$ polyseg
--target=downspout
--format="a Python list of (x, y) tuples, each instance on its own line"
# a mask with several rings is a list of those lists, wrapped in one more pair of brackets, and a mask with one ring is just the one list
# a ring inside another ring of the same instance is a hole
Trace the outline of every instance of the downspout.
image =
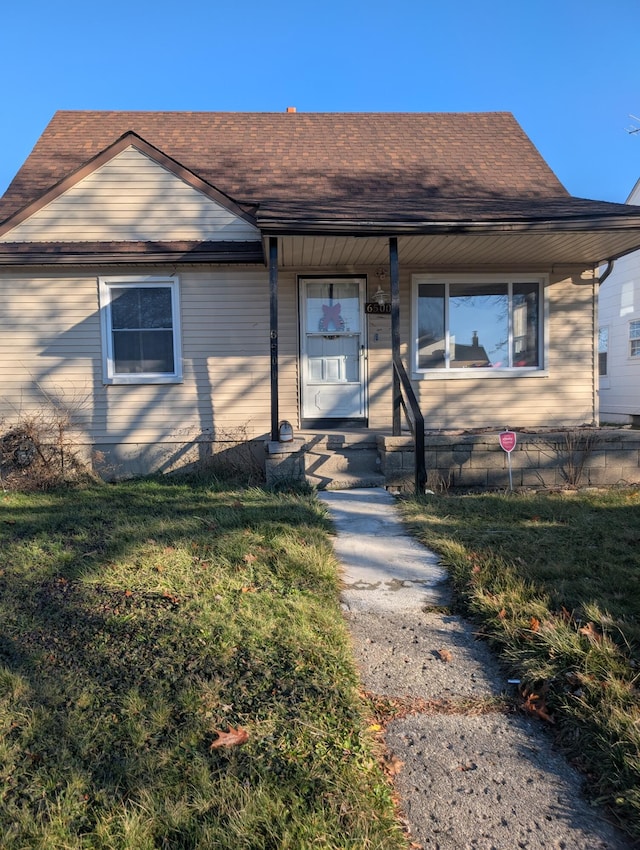
[(271, 393), (271, 441), (276, 442), (279, 438), (279, 415), (278, 392), (278, 242), (277, 237), (269, 237), (269, 273), (270, 295), (270, 371)]
[(597, 281), (597, 284), (602, 284), (606, 280), (613, 270), (615, 262), (616, 261), (611, 259), (607, 261), (607, 267), (602, 275), (600, 275)]

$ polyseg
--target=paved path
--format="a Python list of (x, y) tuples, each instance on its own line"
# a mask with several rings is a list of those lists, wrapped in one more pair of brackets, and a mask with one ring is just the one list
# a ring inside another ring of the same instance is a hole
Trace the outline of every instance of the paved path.
[(582, 778), (554, 749), (550, 737), (539, 721), (494, 710), (480, 715), (476, 709), (511, 689), (488, 647), (475, 639), (469, 623), (445, 612), (450, 596), (446, 576), (435, 555), (405, 533), (392, 495), (376, 488), (319, 493), (336, 526), (335, 551), (344, 568), (342, 600), (363, 687), (374, 694), (464, 705), (463, 713), (417, 712), (389, 723), (384, 736), (392, 763), (398, 766), (396, 784), (412, 839), (427, 850), (538, 850), (621, 850), (633, 846), (581, 796)]

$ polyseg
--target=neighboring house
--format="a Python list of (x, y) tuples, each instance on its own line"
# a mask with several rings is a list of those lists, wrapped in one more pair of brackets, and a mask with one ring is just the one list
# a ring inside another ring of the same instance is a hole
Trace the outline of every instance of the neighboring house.
[(276, 439), (281, 418), (306, 431), (357, 426), (387, 433), (397, 428), (398, 385), (392, 365), (394, 351), (405, 365), (428, 429), (539, 428), (598, 422), (594, 320), (599, 265), (640, 246), (640, 210), (631, 206), (571, 198), (510, 114), (304, 114), (289, 110), (285, 113), (57, 112), (0, 202), (0, 417), (5, 423), (50, 403), (71, 411), (78, 440), (119, 469), (149, 470), (175, 468), (209, 443), (239, 435)]
[[(599, 292), (599, 332), (598, 336), (600, 407), (600, 419), (602, 423), (640, 425), (640, 250), (617, 259), (608, 276), (604, 277)], [(626, 202), (632, 205), (640, 205), (640, 180)]]

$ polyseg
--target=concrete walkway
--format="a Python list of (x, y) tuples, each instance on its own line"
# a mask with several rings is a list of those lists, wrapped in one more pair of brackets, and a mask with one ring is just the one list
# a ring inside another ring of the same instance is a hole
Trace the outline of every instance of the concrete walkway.
[(344, 584), (342, 600), (363, 687), (372, 694), (414, 701), (415, 710), (387, 725), (385, 737), (389, 758), (397, 769), (395, 781), (412, 840), (427, 850), (503, 850), (548, 848), (568, 850), (620, 850), (634, 846), (587, 803), (581, 793), (583, 779), (554, 749), (548, 731), (539, 721), (490, 708), (495, 697), (513, 691), (487, 647), (475, 639), (469, 623), (446, 612), (450, 597), (446, 575), (435, 555), (405, 533), (393, 498), (383, 488), (319, 492), (336, 526), (335, 552), (342, 564)]

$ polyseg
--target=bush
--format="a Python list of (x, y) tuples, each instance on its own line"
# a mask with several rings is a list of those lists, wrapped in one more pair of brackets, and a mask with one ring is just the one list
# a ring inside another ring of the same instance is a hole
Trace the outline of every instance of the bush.
[(70, 437), (70, 421), (67, 414), (55, 410), (50, 412), (45, 411), (22, 417), (7, 429), (0, 432), (0, 479), (3, 489), (34, 491), (51, 489), (58, 486), (78, 481), (91, 475), (87, 465), (79, 458), (79, 451)]

